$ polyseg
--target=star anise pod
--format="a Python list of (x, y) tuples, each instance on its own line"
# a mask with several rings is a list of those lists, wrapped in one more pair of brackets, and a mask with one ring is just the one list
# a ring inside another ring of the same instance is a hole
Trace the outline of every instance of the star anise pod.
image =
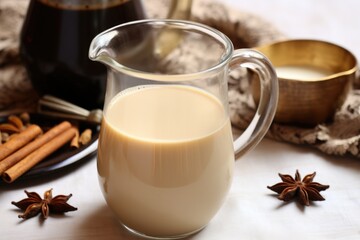
[(278, 173), (283, 182), (278, 183), (272, 186), (268, 186), (269, 189), (279, 194), (278, 199), (285, 201), (288, 201), (295, 198), (303, 205), (309, 206), (311, 201), (321, 201), (325, 200), (319, 192), (327, 189), (330, 185), (323, 185), (317, 182), (313, 182), (316, 172), (307, 175), (301, 180), (300, 174), (296, 169), (295, 180), (292, 176), (285, 174)]
[(38, 193), (25, 191), (27, 198), (17, 202), (11, 202), (11, 203), (25, 212), (17, 217), (21, 218), (26, 219), (33, 217), (37, 215), (41, 212), (43, 217), (46, 219), (49, 215), (49, 213), (63, 213), (71, 211), (75, 211), (78, 209), (66, 203), (73, 194), (67, 195), (58, 195), (52, 198), (52, 188), (44, 193), (44, 199), (42, 199)]

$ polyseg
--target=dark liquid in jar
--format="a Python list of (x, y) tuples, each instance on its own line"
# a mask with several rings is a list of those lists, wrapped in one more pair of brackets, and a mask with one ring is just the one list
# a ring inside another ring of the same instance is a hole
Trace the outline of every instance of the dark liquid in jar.
[(106, 67), (99, 63), (89, 60), (88, 55), (89, 47), (92, 39), (99, 33), (109, 28), (122, 23), (130, 21), (144, 18), (144, 16), (140, 0), (121, 1), (117, 4), (104, 8), (92, 8), (88, 6), (80, 6), (75, 9), (69, 9), (63, 6), (50, 5), (38, 0), (32, 0), (30, 3), (27, 16), (22, 29), (21, 36), (20, 53), (28, 72), (29, 76), (34, 87), (40, 95), (47, 94), (52, 94), (88, 109), (102, 108), (104, 100), (106, 84)]

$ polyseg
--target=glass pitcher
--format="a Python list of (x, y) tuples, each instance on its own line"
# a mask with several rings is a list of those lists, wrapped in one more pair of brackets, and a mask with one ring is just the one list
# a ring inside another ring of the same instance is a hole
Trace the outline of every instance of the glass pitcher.
[[(145, 18), (141, 0), (31, 0), (28, 9), (21, 33), (20, 42), (20, 53), (34, 87), (40, 95), (51, 94), (64, 99), (88, 109), (99, 108), (103, 107), (106, 81), (106, 68), (100, 64), (92, 62), (88, 59), (87, 54), (90, 42), (98, 33), (115, 25), (131, 21)], [(173, 0), (169, 13), (169, 18), (189, 18), (192, 0)]]
[[(234, 153), (240, 156), (255, 146), (265, 134), (274, 116), (277, 103), (278, 92), (277, 77), (269, 61), (258, 52), (248, 49), (234, 51), (232, 43), (224, 34), (207, 26), (187, 21), (173, 20), (143, 20), (120, 25), (103, 32), (92, 41), (89, 52), (90, 59), (104, 63), (108, 69), (108, 78), (103, 117), (99, 139), (97, 165), (100, 185), (107, 203), (123, 226), (132, 232), (141, 236), (151, 238), (182, 238), (198, 231), (207, 225), (223, 203), (232, 181), (234, 162)], [(233, 142), (228, 105), (228, 72), (240, 67), (250, 68), (259, 75), (261, 86), (261, 98), (257, 112), (249, 126), (242, 135)]]

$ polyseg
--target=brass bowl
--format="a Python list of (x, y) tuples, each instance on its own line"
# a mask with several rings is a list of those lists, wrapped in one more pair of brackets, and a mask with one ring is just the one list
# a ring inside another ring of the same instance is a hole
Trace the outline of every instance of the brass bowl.
[[(351, 88), (357, 69), (357, 62), (355, 57), (352, 53), (345, 49), (329, 42), (314, 40), (289, 40), (255, 48), (269, 58), (277, 72), (279, 83), (279, 99), (274, 121), (279, 123), (309, 125), (314, 125), (331, 120), (335, 112), (344, 102), (348, 93)], [(260, 85), (258, 81), (252, 81), (252, 92), (255, 102), (258, 103), (260, 97), (259, 92)], [(309, 75), (299, 71), (295, 68), (309, 70), (314, 69), (315, 75)], [(291, 75), (287, 76), (281, 69), (288, 69), (292, 70)]]

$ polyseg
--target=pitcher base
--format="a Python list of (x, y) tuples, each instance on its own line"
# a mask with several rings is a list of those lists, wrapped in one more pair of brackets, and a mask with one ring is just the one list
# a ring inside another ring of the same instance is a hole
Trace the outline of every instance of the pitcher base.
[(120, 223), (127, 231), (133, 235), (146, 239), (157, 240), (167, 240), (182, 239), (190, 236), (195, 234), (199, 232), (205, 228), (205, 226), (201, 228), (191, 232), (183, 234), (178, 235), (164, 236), (150, 236), (132, 229), (133, 228), (131, 228), (120, 222)]

